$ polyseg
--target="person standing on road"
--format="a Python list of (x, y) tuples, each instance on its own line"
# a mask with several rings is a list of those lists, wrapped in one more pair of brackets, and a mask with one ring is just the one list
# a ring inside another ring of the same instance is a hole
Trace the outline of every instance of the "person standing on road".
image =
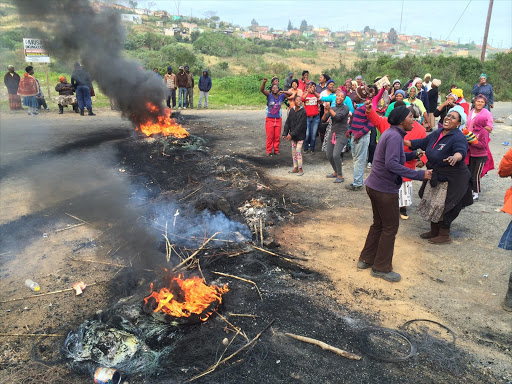
[(184, 68), (185, 67), (181, 66), (180, 65), (178, 74), (176, 74), (177, 83), (179, 95), (178, 98), (178, 108), (181, 109), (186, 109), (187, 90), (188, 78), (187, 74), (185, 73)]
[(429, 108), (427, 108), (428, 116), (428, 121), (430, 128), (426, 132), (431, 132), (435, 124), (435, 118), (434, 113), (437, 109), (439, 93), (439, 87), (441, 84), (441, 80), (435, 78), (431, 83), (431, 87), (428, 91)]
[(19, 96), (23, 96), (23, 105), (28, 107), (29, 110), (28, 115), (38, 115), (38, 104), (36, 96), (39, 92), (39, 88), (38, 83), (33, 75), (34, 75), (34, 70), (32, 66), (28, 66), (25, 68), (25, 72), (20, 80), (18, 87), (17, 93)]
[(356, 104), (356, 108), (352, 117), (350, 129), (347, 132), (347, 137), (352, 136), (351, 148), (353, 160), (353, 171), (354, 179), (353, 183), (346, 185), (347, 190), (356, 191), (362, 189), (363, 183), (364, 173), (367, 163), (367, 157), (370, 138), (369, 132), (373, 126), (369, 121), (366, 114), (365, 100), (370, 97), (370, 89), (366, 86), (361, 86), (357, 88), (354, 100)]
[(320, 120), (319, 106), (318, 104), (320, 97), (318, 93), (316, 93), (316, 84), (313, 82), (309, 82), (306, 91), (302, 96), (302, 97), (307, 115), (307, 129), (306, 138), (304, 142), (304, 153), (308, 154), (309, 150), (313, 155), (315, 152), (315, 147), (318, 128)]
[(76, 97), (78, 101), (78, 105), (80, 110), (80, 115), (84, 117), (84, 108), (88, 108), (88, 115), (93, 116), (95, 115), (92, 110), (92, 105), (90, 89), (92, 88), (92, 84), (91, 79), (89, 73), (78, 63), (74, 64), (75, 69), (71, 77), (71, 83), (76, 93)]
[(267, 98), (267, 114), (265, 122), (266, 136), (267, 134), (266, 145), (266, 155), (271, 157), (273, 149), (275, 155), (279, 154), (280, 137), (282, 124), (281, 109), (281, 105), (284, 101), (286, 97), (292, 94), (290, 91), (279, 91), (279, 88), (277, 84), (272, 85), (271, 90), (264, 89), (268, 79), (264, 78), (260, 87), (260, 92), (264, 94)]
[[(500, 162), (498, 170), (498, 175), (503, 178), (510, 177), (512, 176), (512, 149), (509, 149)], [(512, 220), (511, 220), (500, 240), (498, 247), (507, 250), (512, 250)], [(512, 271), (510, 274), (508, 288), (503, 304), (503, 308), (508, 312), (512, 312)], [(512, 215), (512, 186), (505, 192), (504, 204), (500, 210), (511, 215)]]
[(168, 108), (171, 108), (171, 97), (172, 99), (172, 108), (176, 108), (176, 93), (177, 81), (176, 76), (172, 71), (172, 67), (168, 66), (170, 67), (167, 67), (167, 72), (164, 76), (164, 81), (168, 90), (168, 94), (167, 96), (166, 103)]
[(464, 161), (468, 150), (468, 143), (466, 137), (459, 128), (466, 122), (466, 116), (461, 106), (455, 106), (448, 113), (443, 122), (443, 129), (438, 129), (424, 139), (410, 140), (404, 140), (404, 144), (413, 150), (420, 148), (425, 151), (427, 159), (427, 168), (433, 170), (433, 176), (430, 182), (423, 182), (419, 195), (422, 199), (416, 211), (425, 220), (430, 222), (431, 230), (419, 236), (424, 239), (428, 239), (431, 244), (451, 244), (450, 231), (451, 223), (457, 218), (463, 208), (473, 204), (471, 174)]
[(208, 107), (208, 98), (209, 92), (212, 86), (212, 83), (208, 70), (204, 70), (202, 75), (199, 80), (199, 87), (200, 93), (198, 105), (198, 108), (201, 108), (203, 99), (204, 97), (204, 108), (207, 109)]
[(13, 65), (8, 65), (8, 71), (4, 77), (4, 83), (7, 88), (9, 105), (10, 110), (22, 110), (21, 99), (19, 95), (17, 94), (20, 80), (20, 76), (16, 73)]
[(307, 116), (305, 110), (302, 106), (302, 100), (301, 96), (296, 94), (293, 101), (293, 108), (289, 110), (286, 122), (285, 123), (282, 135), (283, 138), (291, 142), (293, 165), (293, 169), (288, 172), (291, 173), (295, 173), (299, 176), (304, 176), (303, 167), (302, 148), (304, 140), (306, 136), (307, 124)]
[(487, 83), (487, 74), (481, 73), (479, 83), (474, 86), (472, 92), (473, 95), (476, 96), (480, 94), (486, 97), (487, 101), (485, 108), (490, 111), (494, 106), (494, 97), (493, 90), (491, 85)]
[[(370, 227), (363, 250), (361, 252), (357, 266), (360, 270), (371, 268), (371, 276), (393, 282), (401, 281), (401, 275), (393, 270), (392, 262), (396, 235), (399, 227), (399, 198), (398, 193), (404, 177), (416, 180), (429, 180), (432, 176), (432, 170), (412, 170), (404, 165), (406, 161), (415, 158), (416, 152), (404, 153), (404, 136), (413, 129), (413, 121), (411, 113), (407, 107), (401, 106), (394, 109), (388, 118), (390, 126), (382, 135), (376, 150), (370, 175), (365, 181), (367, 193), (371, 200), (373, 215), (373, 223)], [(365, 112), (367, 107), (363, 105)]]
[(190, 68), (188, 65), (184, 67), (186, 75), (187, 75), (187, 86), (186, 107), (193, 109), (193, 91), (195, 83), (194, 82), (194, 77), (192, 73), (190, 72)]
[(348, 128), (348, 120), (350, 112), (349, 107), (343, 103), (346, 97), (345, 93), (340, 90), (336, 93), (335, 106), (333, 107), (328, 103), (325, 104), (324, 109), (324, 114), (323, 119), (330, 118), (331, 120), (331, 129), (327, 139), (326, 152), (326, 156), (330, 163), (333, 170), (333, 173), (326, 176), (328, 178), (334, 178), (334, 183), (341, 183), (344, 181), (342, 169), (342, 162), (343, 150), (349, 141), (346, 135)]

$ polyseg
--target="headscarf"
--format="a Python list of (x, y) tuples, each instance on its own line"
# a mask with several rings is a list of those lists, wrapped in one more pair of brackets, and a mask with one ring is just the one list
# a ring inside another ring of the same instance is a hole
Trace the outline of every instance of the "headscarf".
[(397, 108), (394, 108), (391, 112), (388, 117), (388, 121), (390, 125), (394, 125), (396, 126), (402, 123), (405, 119), (411, 112), (410, 111), (406, 106), (401, 106)]
[(12, 65), (8, 65), (7, 67), (8, 71), (10, 69), (14, 69), (14, 66)]
[(411, 89), (414, 89), (415, 91), (415, 97), (418, 97), (418, 92), (419, 94), (418, 90), (415, 85), (411, 84), (408, 89), (409, 98), (410, 96)]
[(59, 82), (61, 82), (65, 79), (67, 78), (64, 76), (60, 76), (59, 78)]
[(429, 77), (432, 79), (432, 75), (430, 73), (426, 73), (424, 77), (425, 80), (428, 76)]
[(456, 102), (458, 98), (458, 96), (457, 95), (453, 93), (450, 93), (446, 95), (446, 99), (447, 98), (451, 96)]
[(487, 75), (483, 73), (482, 73), (479, 78), (482, 78), (483, 77), (487, 79)]
[(353, 81), (351, 81), (352, 86), (353, 85), (357, 85), (357, 83), (354, 79)]
[(399, 83), (401, 86), (401, 81), (399, 79), (395, 79), (392, 84), (393, 87), (395, 84), (395, 83)]
[(399, 89), (400, 90), (396, 90), (394, 94), (396, 98), (397, 93), (398, 94), (402, 94), (402, 95), (405, 99), (406, 95), (405, 92), (403, 90)]
[(453, 111), (458, 113), (460, 116), (461, 126), (465, 126), (466, 125), (467, 117), (466, 113), (464, 111), (463, 107), (459, 105), (456, 105), (448, 111), (448, 114)]
[(416, 87), (416, 85), (418, 81), (422, 81), (422, 79), (420, 78), (415, 78), (411, 84), (410, 83), (409, 90), (412, 87)]
[(356, 88), (356, 93), (359, 98), (363, 100), (364, 100), (369, 97), (370, 93), (370, 88), (364, 85), (362, 85)]
[(351, 78), (347, 78), (349, 79), (346, 79), (345, 83), (348, 82), (352, 83), (353, 79)]
[(345, 86), (340, 86), (338, 87), (336, 92), (341, 91), (344, 93), (345, 93), (345, 95), (347, 94), (347, 90)]
[(455, 88), (451, 90), (451, 93), (455, 94), (458, 97), (456, 98), (461, 98), (465, 97), (463, 95), (463, 90), (460, 88)]
[(362, 75), (357, 75), (355, 79), (358, 80), (356, 79), (361, 79), (362, 81)]
[(442, 83), (441, 80), (437, 79), (433, 79), (432, 81), (432, 85), (436, 87), (439, 87), (441, 84)]
[(474, 101), (478, 100), (479, 99), (483, 99), (486, 104), (487, 104), (487, 97), (482, 94), (477, 94), (479, 95), (475, 96)]

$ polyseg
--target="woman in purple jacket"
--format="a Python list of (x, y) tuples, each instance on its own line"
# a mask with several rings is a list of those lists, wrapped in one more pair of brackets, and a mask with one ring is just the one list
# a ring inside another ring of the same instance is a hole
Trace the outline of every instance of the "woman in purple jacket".
[(404, 166), (406, 160), (411, 160), (416, 156), (416, 152), (404, 153), (403, 142), (406, 132), (411, 131), (413, 127), (413, 120), (411, 112), (404, 105), (392, 110), (387, 120), (391, 125), (381, 136), (375, 152), (371, 173), (365, 182), (367, 192), (371, 201), (374, 221), (369, 230), (365, 244), (356, 267), (360, 269), (372, 268), (371, 275), (392, 282), (400, 281), (401, 275), (393, 271), (392, 264), (395, 239), (399, 226), (399, 204), (398, 193), (404, 177), (416, 180), (429, 180), (433, 171), (413, 170)]

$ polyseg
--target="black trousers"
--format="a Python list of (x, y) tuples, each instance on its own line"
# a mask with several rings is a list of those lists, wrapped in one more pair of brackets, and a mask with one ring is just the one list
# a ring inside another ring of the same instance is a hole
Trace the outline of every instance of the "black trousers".
[(481, 157), (476, 157), (470, 156), (470, 160), (468, 166), (471, 174), (472, 180), (472, 186), (473, 192), (480, 193), (481, 189), (481, 175), (483, 167), (487, 159), (487, 156)]

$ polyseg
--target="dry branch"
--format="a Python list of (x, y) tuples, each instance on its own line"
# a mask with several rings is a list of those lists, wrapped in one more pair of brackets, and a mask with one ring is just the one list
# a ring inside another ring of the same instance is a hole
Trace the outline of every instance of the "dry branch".
[(233, 275), (223, 273), (219, 272), (211, 272), (213, 273), (221, 276), (234, 278), (248, 283), (253, 284), (257, 291), (261, 300), (263, 300), (261, 293), (256, 283), (250, 280), (246, 279)]
[(357, 355), (340, 349), (315, 339), (289, 333), (284, 334), (288, 336), (300, 341), (304, 342), (318, 346), (324, 350), (326, 350), (349, 359), (358, 360), (362, 358)]
[(227, 313), (231, 316), (238, 317), (246, 317), (257, 318), (260, 316), (249, 314), (241, 314), (231, 313)]
[(186, 199), (194, 194), (203, 188), (203, 186), (202, 186), (198, 188), (189, 194), (184, 197), (179, 199), (178, 201), (182, 201)]
[(197, 250), (175, 267), (174, 266), (173, 271), (177, 271), (177, 270), (195, 257), (217, 234), (219, 234), (219, 232), (217, 232), (214, 234), (201, 245)]
[[(273, 256), (281, 258), (291, 263), (298, 264), (298, 263), (289, 258), (279, 254), (272, 252), (254, 245), (252, 247), (257, 250), (264, 252)], [(303, 258), (293, 257), (299, 260), (303, 260), (306, 261), (308, 260)]]
[[(0, 301), (0, 304), (5, 303), (17, 301), (30, 299), (35, 298), (37, 298), (50, 295), (57, 294), (70, 291), (74, 291), (74, 288), (67, 288), (65, 289), (60, 290), (44, 293), (43, 293), (36, 295), (28, 296), (20, 298), (15, 298), (2, 301)], [(101, 283), (108, 282), (106, 281), (100, 281), (102, 282), (90, 283), (92, 284), (87, 284), (87, 288)]]
[(63, 228), (55, 230), (54, 232), (56, 233), (64, 231), (78, 227), (82, 226), (86, 224), (87, 223), (83, 222), (81, 223), (80, 223)]
[(249, 340), (247, 336), (246, 336), (245, 332), (243, 332), (241, 328), (234, 325), (230, 322), (223, 316), (220, 313), (216, 312), (219, 317), (223, 320), (238, 333), (239, 333), (244, 336), (244, 337), (248, 342)]
[(237, 355), (237, 354), (246, 349), (255, 343), (266, 330), (271, 327), (272, 324), (274, 323), (275, 319), (274, 319), (261, 331), (250, 341), (233, 353), (227, 357), (219, 361), (204, 372), (200, 374), (195, 376), (189, 380), (190, 382), (195, 380), (206, 375), (215, 371), (218, 366), (225, 363), (230, 360)]

